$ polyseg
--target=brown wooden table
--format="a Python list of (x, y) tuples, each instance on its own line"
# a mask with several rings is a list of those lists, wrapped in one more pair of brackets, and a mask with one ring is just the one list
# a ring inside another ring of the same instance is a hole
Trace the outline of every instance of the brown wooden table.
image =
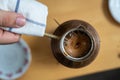
[(50, 43), (50, 39), (49, 39), (45, 37), (44, 38), (29, 36), (23, 36), (23, 37), (31, 48), (32, 56), (32, 60), (31, 65), (27, 72), (20, 78), (17, 80), (56, 80), (73, 77), (78, 76), (80, 76), (91, 73), (96, 72), (107, 70), (120, 67), (120, 24), (116, 23), (112, 18), (110, 14), (107, 5), (107, 1), (109, 0), (38, 0), (40, 1), (48, 6), (49, 10), (49, 13), (47, 23), (47, 27), (46, 32), (53, 33), (57, 27), (58, 26), (53, 19), (57, 19), (59, 23), (61, 23), (68, 20), (74, 19), (78, 19), (83, 20), (89, 23), (94, 26), (94, 27), (97, 31), (99, 34), (101, 41), (101, 46), (100, 51), (97, 57), (94, 62), (93, 62), (89, 65), (86, 67), (77, 69), (73, 69), (65, 67), (59, 63), (57, 61), (54, 57), (51, 50)]

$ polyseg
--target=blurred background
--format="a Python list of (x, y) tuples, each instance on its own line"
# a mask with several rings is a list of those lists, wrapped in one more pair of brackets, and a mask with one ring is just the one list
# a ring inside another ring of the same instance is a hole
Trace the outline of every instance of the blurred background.
[[(47, 24), (46, 32), (51, 33), (53, 33), (58, 26), (55, 22), (54, 19), (56, 19), (60, 24), (68, 20), (75, 19), (83, 20), (89, 23), (95, 28), (99, 35), (101, 40), (101, 44), (99, 53), (96, 59), (89, 65), (85, 67), (77, 69), (74, 69), (68, 68), (60, 64), (54, 57), (51, 50), (51, 46), (50, 39), (45, 37), (41, 38), (40, 37), (26, 36), (24, 35), (22, 36), (28, 44), (30, 46), (32, 55), (32, 62), (30, 67), (26, 73), (25, 75), (24, 75), (20, 78), (17, 80), (56, 80), (72, 78), (74, 77), (81, 76), (98, 72), (114, 69), (120, 67), (120, 24), (116, 23), (110, 14), (109, 12), (108, 5), (108, 0), (39, 0), (39, 1), (48, 6), (49, 13), (48, 17)], [(117, 72), (119, 70), (118, 68)]]

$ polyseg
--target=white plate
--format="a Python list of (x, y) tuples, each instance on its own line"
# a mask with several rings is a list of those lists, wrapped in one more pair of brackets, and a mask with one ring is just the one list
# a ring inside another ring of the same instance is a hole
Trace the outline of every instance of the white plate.
[(115, 20), (119, 23), (120, 23), (120, 0), (109, 0), (108, 4), (110, 12), (111, 12), (111, 14)]
[(27, 44), (22, 39), (17, 43), (5, 45), (0, 45), (0, 78), (6, 80), (13, 80), (20, 77), (25, 73), (29, 66), (31, 61), (31, 57), (30, 50)]

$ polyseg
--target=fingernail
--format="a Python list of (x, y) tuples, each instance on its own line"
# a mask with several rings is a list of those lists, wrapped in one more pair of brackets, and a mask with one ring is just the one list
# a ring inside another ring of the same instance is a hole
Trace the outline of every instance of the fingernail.
[(17, 17), (16, 22), (17, 27), (19, 27), (24, 26), (26, 22), (25, 18), (21, 17)]

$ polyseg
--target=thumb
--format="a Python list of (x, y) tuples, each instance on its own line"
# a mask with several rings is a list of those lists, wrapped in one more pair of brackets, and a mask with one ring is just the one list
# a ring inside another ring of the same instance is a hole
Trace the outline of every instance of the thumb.
[(15, 13), (16, 12), (5, 11), (1, 11), (0, 9), (0, 26), (11, 27), (17, 27), (15, 28), (19, 27), (24, 26), (26, 22), (25, 17), (23, 15)]

